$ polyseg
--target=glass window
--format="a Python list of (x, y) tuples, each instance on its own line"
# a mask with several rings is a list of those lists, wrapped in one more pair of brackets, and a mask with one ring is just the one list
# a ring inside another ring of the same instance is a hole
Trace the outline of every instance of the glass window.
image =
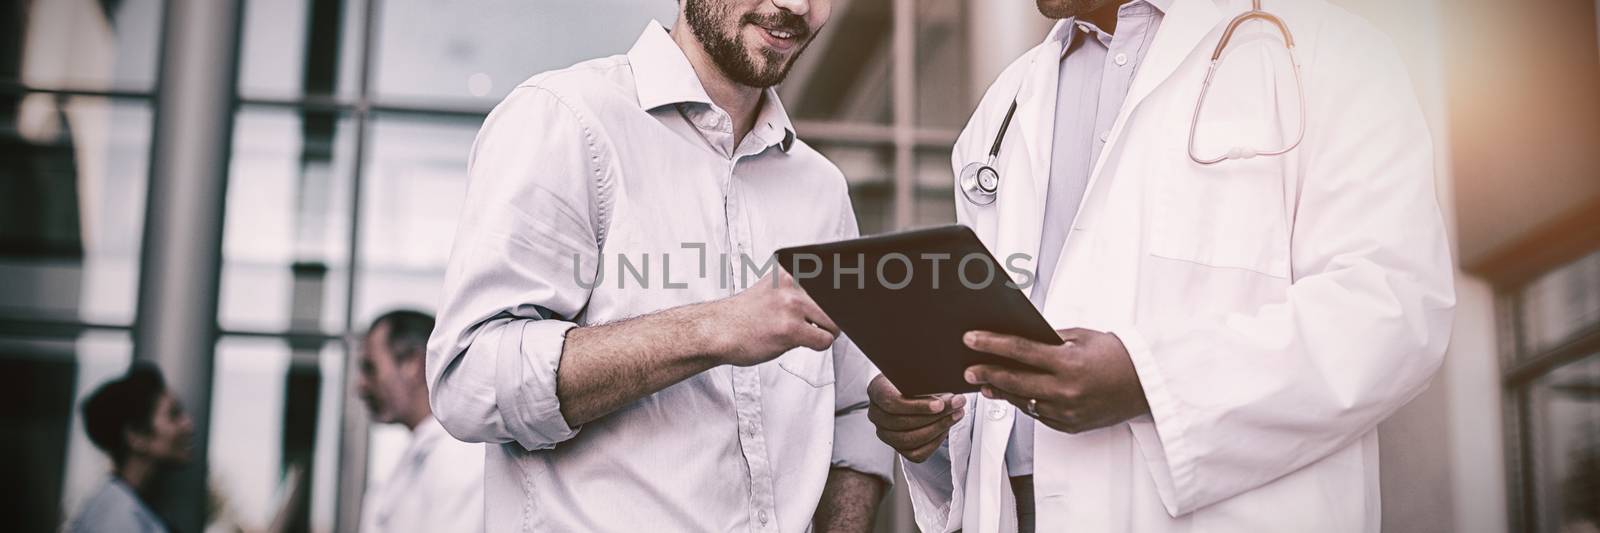
[(956, 223), (955, 212), (955, 202), (952, 191), (948, 188), (937, 189), (929, 188), (917, 188), (914, 199), (915, 210), (911, 227), (928, 227), (952, 224)]
[(1600, 527), (1600, 352), (1562, 367), (1536, 381), (1529, 391), (1531, 472), (1538, 524), (1541, 531), (1593, 531)]
[(432, 311), (437, 308), (442, 290), (442, 283), (466, 186), (466, 161), (482, 118), (391, 114), (378, 117), (373, 124), (371, 148), (362, 190), (360, 256), (356, 296), (356, 327), (361, 327), (373, 317), (400, 306)]
[(356, 90), (361, 64), (360, 52), (365, 2), (348, 2), (336, 0), (246, 0), (241, 40), (239, 93), (246, 98), (292, 99), (305, 95), (353, 96)]
[[(15, 81), (32, 88), (145, 91), (154, 89), (163, 1), (159, 0), (22, 0), (20, 4), (8, 3), (8, 20), (0, 23), (0, 80)], [(9, 19), (15, 13), (25, 14), (22, 20)]]
[(968, 48), (965, 27), (965, 11), (969, 2), (965, 0), (916, 0), (916, 88), (916, 124), (920, 127), (936, 127), (958, 129), (964, 125), (975, 107), (976, 98), (967, 94), (970, 90), (968, 69), (970, 62), (966, 52)]
[(146, 100), (29, 93), (16, 97), (0, 97), (0, 103), (14, 113), (0, 116), (0, 143), (7, 155), (0, 159), (0, 280), (0, 317), (126, 325), (133, 322), (150, 138), (151, 115)]
[(892, 95), (892, 1), (853, 1), (834, 3), (829, 23), (816, 37), (796, 62), (780, 89), (780, 96), (794, 120), (887, 124), (893, 122)]
[(218, 342), (213, 372), (209, 459), (212, 496), (217, 505), (212, 528), (265, 530), (291, 497), (299, 498), (298, 511), (308, 516), (312, 531), (330, 531), (333, 526), (338, 444), (337, 431), (343, 394), (343, 345), (338, 341), (308, 344), (269, 338), (227, 337)]
[(568, 66), (579, 61), (625, 53), (651, 18), (669, 27), (676, 16), (676, 3), (663, 0), (466, 0), (388, 0), (377, 12), (378, 35), (375, 53), (375, 97), (386, 102), (427, 103), (464, 103), (488, 107), (505, 96), (511, 88), (538, 72)]
[(822, 142), (812, 145), (839, 168), (849, 184), (851, 200), (862, 236), (876, 234), (891, 230), (894, 226), (893, 197), (894, 186), (893, 179), (894, 153), (892, 147), (841, 143)]
[(353, 125), (348, 115), (266, 107), (244, 107), (236, 117), (228, 191), (219, 320), (224, 329), (233, 331), (342, 333), (346, 306), (350, 224), (350, 176), (353, 169)]
[(1600, 325), (1600, 252), (1596, 252), (1580, 260), (1540, 277), (1520, 294), (1521, 355), (1532, 355), (1557, 346), (1589, 327)]
[(1502, 297), (1513, 312), (1501, 312), (1502, 328), (1518, 341), (1504, 344), (1516, 357), (1505, 360), (1510, 387), (1506, 396), (1512, 399), (1508, 411), (1517, 430), (1507, 448), (1513, 455), (1515, 501), (1521, 529), (1544, 532), (1600, 530), (1600, 353), (1595, 353), (1600, 344), (1600, 251), (1563, 266)]
[(913, 227), (924, 227), (951, 224), (955, 223), (954, 175), (951, 167), (950, 150), (946, 148), (919, 148), (915, 153), (915, 203), (913, 221)]

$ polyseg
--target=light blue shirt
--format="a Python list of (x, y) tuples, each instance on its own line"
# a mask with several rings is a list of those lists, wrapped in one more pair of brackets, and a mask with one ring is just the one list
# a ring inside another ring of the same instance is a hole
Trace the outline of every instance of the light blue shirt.
[[(1030, 299), (1038, 306), (1042, 305), (1048, 293), (1052, 276), (1084, 195), (1093, 164), (1104, 147), (1139, 66), (1155, 35), (1170, 0), (1137, 0), (1119, 7), (1116, 35), (1108, 34), (1086, 20), (1074, 20), (1061, 26), (1051, 38), (1062, 44), (1050, 170), (1035, 285), (1031, 288)], [(1007, 469), (1011, 476), (1031, 475), (1034, 420), (1026, 415), (1016, 416), (1006, 455)]]
[[(892, 479), (893, 451), (877, 439), (866, 413), (866, 385), (878, 372), (844, 336), (828, 350), (797, 348), (759, 366), (719, 366), (649, 395), (580, 427), (569, 427), (561, 414), (556, 388), (566, 334), (573, 327), (614, 322), (674, 307), (729, 297), (761, 279), (754, 271), (781, 247), (855, 237), (857, 229), (844, 176), (830, 161), (798, 139), (775, 91), (767, 90), (753, 130), (736, 140), (730, 116), (711, 101), (686, 57), (661, 26), (652, 22), (629, 52), (538, 75), (514, 89), (487, 119), (473, 147), (467, 193), (446, 276), (439, 322), (429, 342), (427, 369), (435, 416), (450, 433), (463, 440), (489, 442), (484, 480), (487, 531), (733, 531), (800, 533), (808, 530), (831, 467), (841, 467)], [(626, 260), (645, 280), (622, 272)]]
[(102, 486), (82, 504), (77, 514), (64, 530), (70, 533), (93, 533), (116, 532), (143, 533), (165, 533), (169, 530), (160, 519), (148, 508), (131, 487), (116, 476), (110, 476)]

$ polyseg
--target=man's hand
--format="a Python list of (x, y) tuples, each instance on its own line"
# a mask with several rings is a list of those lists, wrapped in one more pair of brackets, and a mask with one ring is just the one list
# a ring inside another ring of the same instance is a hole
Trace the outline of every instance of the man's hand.
[(981, 391), (987, 398), (1003, 398), (1028, 414), (1030, 400), (1036, 400), (1036, 419), (1051, 428), (1068, 433), (1077, 433), (1114, 425), (1148, 412), (1149, 407), (1130, 357), (1122, 341), (1113, 334), (1083, 329), (1067, 329), (1056, 332), (1066, 341), (1063, 345), (1052, 346), (1013, 336), (981, 331), (968, 332), (964, 338), (966, 345), (974, 350), (1009, 359), (1019, 365), (976, 365), (968, 368), (964, 376), (969, 383), (982, 385)]
[(869, 398), (868, 417), (877, 427), (877, 436), (912, 462), (921, 463), (934, 453), (946, 439), (950, 428), (965, 415), (965, 397), (960, 395), (941, 395), (928, 397), (906, 398), (885, 376), (879, 375), (869, 384), (868, 391)]
[(573, 328), (566, 333), (556, 386), (562, 417), (573, 428), (600, 418), (621, 407), (712, 368), (726, 364), (749, 366), (768, 361), (798, 346), (824, 351), (832, 345), (838, 329), (786, 273), (779, 269), (740, 294), (718, 301), (682, 306), (604, 325)]
[(816, 350), (826, 350), (832, 345), (839, 330), (788, 273), (779, 268), (742, 292), (732, 297), (708, 304), (709, 317), (701, 323), (709, 329), (710, 349), (722, 364), (750, 366), (769, 361), (794, 348), (802, 346)]

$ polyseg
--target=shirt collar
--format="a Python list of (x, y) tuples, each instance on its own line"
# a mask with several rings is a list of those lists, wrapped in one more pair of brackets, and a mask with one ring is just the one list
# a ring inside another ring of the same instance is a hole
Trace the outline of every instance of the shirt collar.
[[(1061, 45), (1063, 50), (1071, 43), (1077, 26), (1077, 17), (1071, 17), (1058, 21), (1048, 35), (1047, 40)], [(1133, 5), (1142, 3), (1147, 4), (1155, 9), (1157, 13), (1163, 15), (1168, 11), (1175, 0), (1136, 0), (1120, 7), (1119, 11)]]
[[(777, 144), (783, 152), (788, 152), (795, 141), (796, 135), (793, 125), (774, 88), (765, 88), (761, 107), (751, 134), (758, 136), (770, 145)], [(775, 133), (780, 134), (775, 140), (771, 135)]]
[[(634, 75), (637, 97), (641, 108), (648, 111), (667, 105), (690, 103), (714, 105), (686, 57), (667, 31), (659, 22), (651, 20), (626, 56)], [(771, 144), (777, 144), (787, 153), (796, 137), (793, 125), (774, 88), (768, 88), (763, 91), (764, 95), (752, 133)], [(775, 139), (769, 136), (771, 132), (782, 132), (781, 138)]]
[(712, 103), (695, 74), (687, 58), (659, 22), (651, 20), (626, 56), (634, 75), (637, 95), (640, 107), (648, 111), (666, 105), (688, 102), (708, 104)]

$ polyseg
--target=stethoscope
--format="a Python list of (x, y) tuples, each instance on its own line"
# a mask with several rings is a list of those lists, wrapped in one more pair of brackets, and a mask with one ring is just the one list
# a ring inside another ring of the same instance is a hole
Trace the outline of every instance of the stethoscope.
[[(1188, 156), (1197, 164), (1208, 166), (1231, 160), (1240, 160), (1283, 155), (1297, 148), (1304, 139), (1306, 128), (1306, 107), (1300, 66), (1294, 54), (1295, 44), (1292, 34), (1282, 19), (1261, 9), (1260, 0), (1252, 0), (1252, 10), (1235, 17), (1228, 25), (1211, 57), (1211, 61), (1195, 106), (1188, 135)], [(1196, 152), (1195, 143), (1200, 114), (1222, 57), (1237, 28), (1246, 22), (1257, 19), (1272, 23), (1279, 30), (1288, 53), (1299, 97), (1300, 117), (1297, 136), (1293, 142), (1279, 149), (1261, 150), (1235, 146), (1218, 157), (1203, 157)], [(964, 167), (958, 181), (964, 195), (968, 201), (976, 205), (989, 205), (996, 200), (1001, 178), (995, 166), (1004, 137), (1016, 111), (1021, 90), (1020, 85), (992, 143), (986, 161), (970, 163)]]

